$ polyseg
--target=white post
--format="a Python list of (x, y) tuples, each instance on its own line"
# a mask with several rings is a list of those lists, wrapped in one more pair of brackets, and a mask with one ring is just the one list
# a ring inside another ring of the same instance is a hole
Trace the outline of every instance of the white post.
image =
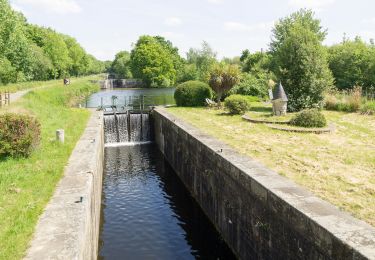
[(56, 130), (56, 141), (61, 142), (59, 143), (64, 143), (64, 131), (63, 129), (60, 129)]

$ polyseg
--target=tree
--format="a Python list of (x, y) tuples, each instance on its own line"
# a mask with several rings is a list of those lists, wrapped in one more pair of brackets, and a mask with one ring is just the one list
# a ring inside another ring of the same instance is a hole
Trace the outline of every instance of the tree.
[(204, 41), (202, 44), (201, 49), (195, 49), (191, 48), (187, 54), (187, 63), (190, 64), (195, 64), (197, 71), (197, 79), (201, 81), (206, 82), (208, 81), (210, 76), (210, 72), (214, 66), (217, 62), (216, 56), (218, 55), (212, 50), (212, 49), (208, 43)]
[(111, 66), (111, 71), (116, 74), (118, 78), (126, 79), (131, 78), (132, 78), (132, 75), (130, 67), (131, 58), (130, 57), (130, 53), (126, 51), (122, 51), (118, 53), (117, 53), (113, 62)]
[(350, 89), (357, 85), (361, 86), (365, 89), (375, 86), (375, 49), (373, 45), (365, 43), (361, 38), (358, 37), (353, 41), (346, 39), (341, 43), (334, 45), (328, 48), (329, 56), (329, 66), (335, 78), (335, 84), (338, 89)]
[(51, 60), (46, 56), (41, 48), (35, 44), (31, 44), (30, 47), (31, 63), (32, 79), (35, 80), (48, 80), (50, 77), (50, 73), (53, 69), (53, 66)]
[(8, 59), (0, 57), (0, 85), (3, 84), (7, 84), (13, 81), (16, 76), (17, 73), (15, 69), (12, 65), (10, 61)]
[(269, 72), (270, 70), (272, 55), (266, 52), (264, 52), (259, 51), (252, 54), (250, 53), (247, 54), (246, 58), (243, 57), (242, 60), (243, 65), (242, 66), (242, 71), (250, 73), (251, 72), (256, 74), (259, 73)]
[(322, 45), (326, 32), (321, 29), (320, 21), (313, 18), (313, 12), (303, 9), (288, 17), (279, 21), (273, 30), (273, 39), (271, 45), (271, 52), (275, 68), (274, 70), (277, 77), (282, 82), (289, 99), (288, 108), (292, 111), (298, 111), (306, 108), (317, 107), (321, 106), (324, 97), (323, 93), (332, 86), (333, 82), (332, 74), (328, 67), (326, 50)]
[(211, 88), (215, 91), (217, 101), (220, 103), (223, 96), (225, 94), (235, 85), (240, 81), (240, 78), (241, 72), (238, 66), (229, 64), (220, 63), (220, 64), (215, 65), (211, 72), (210, 73), (209, 84)]
[(87, 60), (84, 59), (86, 54), (85, 50), (83, 49), (79, 43), (75, 39), (71, 37), (66, 35), (62, 35), (63, 38), (67, 48), (68, 48), (68, 55), (70, 60), (69, 69), (69, 74), (71, 75), (78, 76), (84, 74), (86, 66), (87, 66)]
[(29, 42), (26, 36), (25, 29), (25, 25), (26, 21), (24, 17), (21, 13), (16, 12), (12, 10), (7, 0), (0, 0), (0, 57), (3, 61), (8, 60), (17, 73), (15, 74), (12, 73), (12, 77), (11, 82), (15, 82), (21, 80), (26, 80), (31, 77), (30, 72), (31, 68), (30, 67)]
[(159, 87), (163, 86), (168, 87), (174, 85), (176, 80), (176, 72), (173, 55), (169, 52), (167, 48), (160, 43), (159, 40), (154, 37), (150, 36), (141, 36), (136, 44), (134, 48), (131, 52), (131, 70), (134, 77), (137, 78), (142, 79), (146, 86), (151, 87)]

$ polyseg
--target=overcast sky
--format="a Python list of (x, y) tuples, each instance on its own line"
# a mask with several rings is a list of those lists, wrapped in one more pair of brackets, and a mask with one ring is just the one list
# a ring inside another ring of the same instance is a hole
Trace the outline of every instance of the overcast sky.
[(12, 7), (24, 13), (29, 22), (54, 28), (58, 31), (75, 37), (87, 51), (102, 60), (112, 59), (119, 50), (130, 50), (132, 45), (142, 34), (161, 35), (172, 41), (179, 49), (183, 56), (190, 47), (199, 47), (203, 40), (207, 41), (221, 57), (239, 56), (242, 50), (247, 49), (254, 51), (267, 48), (270, 41), (271, 29), (275, 21), (303, 7), (310, 8), (316, 12), (316, 17), (321, 19), (323, 26), (328, 29), (328, 36), (325, 43), (330, 44), (341, 41), (345, 32), (350, 39), (357, 35), (366, 40), (375, 37), (375, 0), (263, 0), (257, 1), (245, 0), (101, 0), (11, 0)]

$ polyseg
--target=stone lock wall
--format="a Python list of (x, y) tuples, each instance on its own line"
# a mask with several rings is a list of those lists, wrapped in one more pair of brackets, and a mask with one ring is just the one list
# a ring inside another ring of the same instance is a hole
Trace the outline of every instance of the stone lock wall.
[(194, 197), (221, 234), (226, 242), (240, 259), (375, 259), (375, 229), (367, 224), (352, 217), (340, 211), (330, 204), (316, 197), (309, 192), (250, 158), (239, 154), (222, 143), (204, 134), (195, 128), (183, 122), (170, 114), (164, 108), (156, 108), (153, 113), (155, 140), (159, 148)]
[(42, 259), (53, 259), (86, 260), (97, 259), (99, 235), (103, 168), (104, 143), (103, 122), (103, 116), (101, 112), (94, 111), (92, 114), (85, 131), (74, 150), (65, 169), (64, 175), (57, 187), (55, 193), (48, 204), (44, 212), (40, 218), (29, 249), (28, 250), (25, 259), (41, 260)]

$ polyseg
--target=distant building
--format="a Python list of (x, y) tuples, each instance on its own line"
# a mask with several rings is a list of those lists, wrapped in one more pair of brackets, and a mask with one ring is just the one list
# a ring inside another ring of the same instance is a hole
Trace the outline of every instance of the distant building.
[(272, 100), (273, 110), (273, 114), (277, 116), (285, 115), (287, 111), (287, 105), (288, 99), (286, 94), (281, 83), (279, 83), (274, 90)]

